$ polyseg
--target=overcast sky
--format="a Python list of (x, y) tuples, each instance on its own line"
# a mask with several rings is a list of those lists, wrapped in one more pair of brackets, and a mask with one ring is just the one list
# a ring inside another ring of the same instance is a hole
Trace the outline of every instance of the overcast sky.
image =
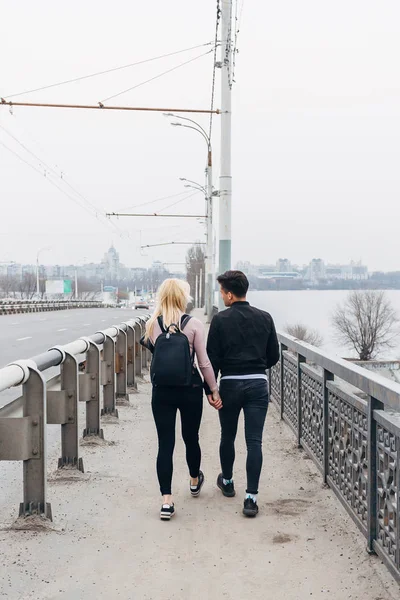
[[(399, 0), (263, 0), (244, 0), (233, 102), (233, 259), (268, 264), (283, 256), (300, 265), (317, 256), (334, 263), (362, 259), (371, 269), (400, 270), (399, 240), (400, 138), (399, 39), (400, 5)], [(101, 211), (116, 211), (168, 196), (174, 197), (134, 209), (153, 212), (184, 198), (181, 176), (203, 183), (207, 148), (199, 135), (191, 131), (172, 127), (162, 114), (41, 109), (0, 107), (0, 124), (46, 164), (47, 168), (0, 128), (1, 261), (35, 262), (38, 249), (50, 246), (41, 256), (42, 263), (99, 262), (112, 241), (127, 266), (150, 265), (152, 260), (183, 263), (185, 246), (153, 248), (141, 255), (139, 245), (204, 239), (204, 225), (193, 219), (121, 219), (109, 226), (82, 208), (83, 197)], [(147, 2), (116, 0), (112, 3), (89, 0), (63, 3), (52, 0), (0, 0), (0, 96), (5, 96), (211, 42), (214, 38), (216, 1), (154, 0)], [(209, 108), (213, 59), (211, 53), (148, 84), (110, 100), (108, 104), (167, 107)], [(87, 80), (20, 96), (18, 100), (78, 103), (96, 103), (208, 51), (209, 46)], [(199, 193), (165, 211), (204, 214), (204, 200)], [(219, 159), (219, 117), (213, 119), (214, 185), (218, 189)], [(8, 151), (12, 150), (40, 172), (34, 170)], [(78, 204), (57, 189), (50, 180), (76, 199)], [(208, 117), (194, 117), (207, 128)], [(218, 85), (216, 107), (220, 105)]]

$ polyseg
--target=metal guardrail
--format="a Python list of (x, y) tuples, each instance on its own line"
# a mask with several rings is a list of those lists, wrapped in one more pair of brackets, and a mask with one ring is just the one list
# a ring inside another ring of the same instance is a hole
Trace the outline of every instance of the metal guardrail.
[(366, 538), (368, 551), (379, 555), (396, 579), (400, 581), (400, 385), (348, 362), (327, 354), (286, 334), (278, 334), (280, 345), (280, 361), (270, 372), (270, 393), (272, 401), (277, 404), (282, 418), (294, 432), (299, 447), (303, 448), (316, 464), (324, 480), (334, 492)]
[[(23, 483), (24, 495), (19, 512), (19, 516), (40, 515), (52, 519), (51, 505), (48, 501), (46, 485), (47, 471), (46, 425), (51, 424), (61, 425), (61, 456), (58, 462), (58, 469), (69, 468), (84, 472), (83, 462), (79, 455), (79, 429), (78, 408), (79, 402), (86, 402), (86, 425), (83, 431), (83, 438), (93, 437), (104, 438), (101, 423), (101, 415), (111, 415), (118, 417), (117, 404), (128, 401), (128, 389), (137, 387), (137, 379), (148, 364), (149, 354), (140, 344), (148, 314), (96, 333), (90, 337), (82, 338), (63, 346), (58, 346), (28, 360), (17, 361), (0, 370), (0, 392), (14, 386), (22, 385), (22, 396), (0, 409), (0, 460), (23, 461)], [(60, 365), (60, 375), (46, 383), (42, 373), (48, 369)], [(55, 383), (59, 383), (59, 389), (53, 389)], [(22, 411), (22, 416), (16, 416)]]
[(18, 300), (12, 301), (6, 301), (0, 300), (0, 315), (50, 311), (71, 309), (78, 308), (102, 308), (107, 307), (102, 302), (98, 301), (69, 300), (51, 301), (22, 301)]

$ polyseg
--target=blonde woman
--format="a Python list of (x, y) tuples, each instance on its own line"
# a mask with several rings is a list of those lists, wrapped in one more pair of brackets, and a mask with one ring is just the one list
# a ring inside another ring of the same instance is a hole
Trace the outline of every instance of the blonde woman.
[(175, 512), (171, 486), (173, 469), (173, 456), (175, 440), (176, 412), (180, 412), (182, 428), (182, 435), (186, 448), (186, 459), (190, 476), (190, 492), (192, 496), (199, 496), (204, 480), (204, 475), (200, 469), (201, 453), (198, 434), (202, 416), (203, 404), (203, 383), (194, 361), (196, 356), (198, 366), (213, 395), (213, 406), (217, 409), (222, 407), (214, 372), (206, 352), (204, 326), (200, 321), (185, 314), (186, 307), (190, 299), (188, 283), (177, 279), (166, 279), (159, 288), (155, 310), (146, 327), (146, 334), (142, 343), (152, 351), (151, 379), (153, 384), (152, 399), (152, 409), (158, 436), (157, 474), (163, 501), (160, 516), (161, 520), (169, 520)]

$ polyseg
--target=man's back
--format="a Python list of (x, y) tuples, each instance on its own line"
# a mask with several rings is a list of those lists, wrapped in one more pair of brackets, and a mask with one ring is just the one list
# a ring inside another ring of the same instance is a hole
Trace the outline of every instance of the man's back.
[(214, 318), (211, 324), (207, 347), (208, 353), (216, 374), (221, 371), (222, 376), (261, 374), (278, 362), (279, 358), (279, 347), (274, 324), (272, 317), (268, 313), (251, 306), (247, 301), (238, 301), (233, 303), (230, 309), (218, 313)]

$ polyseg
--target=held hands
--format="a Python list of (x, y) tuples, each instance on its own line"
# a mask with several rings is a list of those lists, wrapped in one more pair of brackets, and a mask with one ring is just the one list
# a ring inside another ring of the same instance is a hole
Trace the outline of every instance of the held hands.
[(218, 389), (214, 391), (213, 391), (212, 395), (207, 396), (209, 404), (217, 410), (220, 410), (222, 407), (222, 401), (220, 397)]

